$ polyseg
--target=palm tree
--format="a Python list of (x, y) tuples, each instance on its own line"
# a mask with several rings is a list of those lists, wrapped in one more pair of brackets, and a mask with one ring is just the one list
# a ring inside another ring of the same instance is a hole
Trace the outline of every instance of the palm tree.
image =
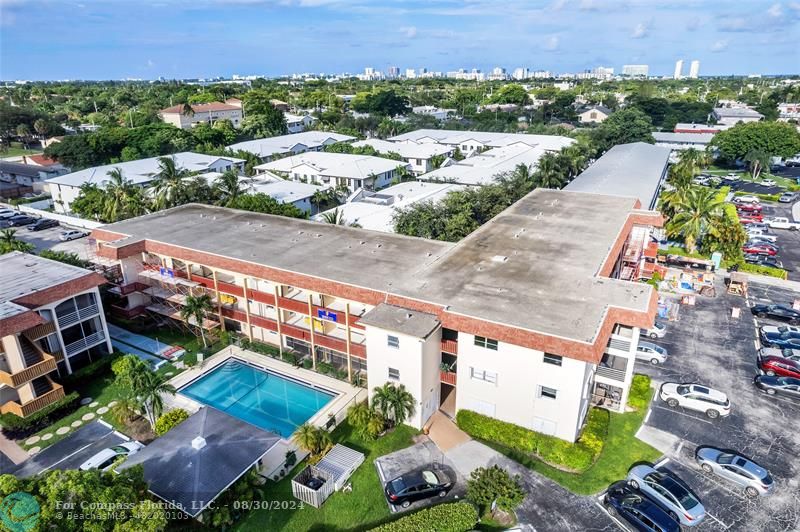
[(234, 203), (236, 199), (244, 193), (244, 191), (240, 184), (239, 177), (234, 170), (226, 170), (214, 183), (214, 188), (220, 196), (220, 205), (230, 205)]
[(188, 173), (185, 169), (177, 167), (174, 157), (161, 157), (159, 160), (159, 173), (158, 178), (150, 185), (154, 196), (154, 206), (156, 210), (159, 210), (176, 206), (182, 204), (186, 198), (186, 192), (188, 185), (187, 181)]
[(565, 171), (568, 181), (570, 181), (584, 170), (587, 162), (587, 157), (586, 153), (587, 149), (584, 145), (576, 143), (561, 150), (557, 157), (559, 163)]
[(40, 137), (44, 137), (49, 130), (48, 122), (41, 118), (35, 121), (33, 125), (35, 131)]
[(126, 218), (144, 214), (145, 208), (143, 199), (139, 190), (131, 181), (124, 178), (121, 168), (114, 168), (106, 174), (110, 178), (103, 191), (103, 218), (109, 222), (114, 222)]
[(717, 197), (717, 191), (706, 187), (689, 187), (685, 194), (677, 200), (674, 206), (676, 213), (667, 224), (667, 231), (670, 236), (683, 236), (686, 249), (690, 252), (695, 252), (697, 239), (703, 235), (711, 222), (721, 211), (724, 202)]
[(204, 348), (207, 347), (203, 324), (207, 313), (213, 311), (213, 306), (211, 298), (206, 292), (197, 296), (191, 295), (186, 296), (185, 301), (180, 313), (182, 319), (189, 324), (191, 319), (194, 319), (200, 332)]
[(163, 400), (163, 395), (168, 393), (172, 395), (176, 393), (175, 387), (165, 381), (158, 375), (151, 371), (143, 374), (143, 378), (139, 388), (136, 392), (152, 429), (154, 430), (156, 419), (162, 414), (164, 405)]
[(381, 387), (374, 388), (373, 393), (373, 404), (376, 410), (382, 414), (384, 418), (391, 421), (393, 425), (402, 423), (415, 412), (415, 401), (412, 394), (406, 390), (403, 384), (396, 386), (390, 383), (386, 383)]
[(744, 156), (744, 161), (748, 162), (752, 175), (753, 179), (757, 180), (762, 170), (767, 166), (768, 169), (771, 158), (767, 152), (755, 149), (750, 151)]
[(292, 440), (301, 448), (309, 452), (314, 456), (318, 456), (329, 450), (332, 445), (332, 440), (329, 433), (320, 427), (316, 427), (308, 423), (304, 423), (298, 427), (292, 436)]
[(192, 106), (187, 102), (188, 103), (184, 103), (182, 107), (181, 114), (185, 116), (190, 117), (194, 116), (195, 113)]
[(545, 153), (538, 161), (537, 169), (534, 174), (534, 178), (536, 183), (539, 187), (557, 189), (562, 187), (564, 183), (564, 169), (560, 166), (556, 155), (552, 153)]
[(337, 208), (333, 210), (322, 213), (321, 218), (324, 223), (336, 225), (346, 225), (345, 219), (344, 219), (342, 211)]
[(326, 190), (319, 190), (315, 191), (310, 200), (312, 204), (316, 205), (317, 212), (320, 212), (321, 208), (321, 204), (329, 200), (330, 196), (330, 189)]
[(30, 253), (34, 251), (35, 247), (34, 245), (16, 238), (16, 229), (3, 229), (0, 233), (0, 255), (14, 251), (19, 251), (25, 253)]

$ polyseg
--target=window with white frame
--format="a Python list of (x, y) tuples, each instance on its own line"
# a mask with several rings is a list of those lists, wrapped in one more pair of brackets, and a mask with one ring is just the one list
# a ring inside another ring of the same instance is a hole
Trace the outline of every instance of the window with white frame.
[(391, 335), (387, 335), (387, 343), (388, 347), (395, 348), (399, 348), (399, 338), (395, 336)]
[(472, 367), (470, 369), (470, 377), (475, 380), (479, 380), (494, 384), (498, 383), (497, 382), (497, 373)]
[(388, 379), (398, 381), (400, 378), (400, 373), (398, 369), (393, 368), (389, 367), (388, 370)]
[(563, 361), (563, 357), (561, 356), (548, 353), (544, 353), (543, 360), (544, 363), (559, 366), (561, 366)]
[(557, 397), (557, 390), (555, 389), (543, 386), (540, 386), (539, 391), (539, 397), (543, 398), (556, 399)]
[(488, 349), (495, 350), (495, 352), (498, 348), (498, 342), (497, 340), (480, 336), (474, 336), (474, 345)]

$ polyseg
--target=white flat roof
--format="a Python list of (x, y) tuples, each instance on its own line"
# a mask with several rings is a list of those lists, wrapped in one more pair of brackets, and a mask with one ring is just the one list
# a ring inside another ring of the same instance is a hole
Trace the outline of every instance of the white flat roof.
[(410, 141), (417, 142), (437, 142), (441, 144), (458, 145), (471, 140), (492, 147), (501, 147), (519, 142), (523, 142), (531, 146), (540, 147), (546, 150), (556, 151), (570, 145), (576, 141), (567, 137), (551, 135), (542, 135), (518, 133), (507, 133), (430, 129), (421, 129), (395, 136), (387, 139), (396, 142)]
[(705, 145), (709, 144), (714, 136), (714, 133), (688, 133), (682, 132), (678, 133), (670, 132), (653, 132), (652, 134), (657, 143), (668, 142), (691, 143), (701, 145)]
[(229, 145), (228, 148), (235, 151), (240, 150), (249, 152), (260, 157), (269, 157), (276, 154), (285, 153), (290, 151), (299, 144), (303, 145), (308, 149), (315, 149), (325, 144), (355, 140), (355, 137), (330, 132), (318, 131), (307, 131), (298, 133), (252, 140)]
[(393, 142), (377, 139), (367, 139), (353, 143), (353, 147), (371, 146), (379, 152), (384, 154), (392, 152), (396, 153), (405, 158), (426, 159), (439, 155), (445, 155), (454, 149), (452, 147), (434, 143), (426, 143), (418, 144), (411, 142)]
[(325, 152), (306, 152), (290, 156), (256, 166), (255, 169), (290, 173), (294, 168), (305, 165), (312, 167), (321, 175), (346, 178), (363, 179), (393, 170), (399, 166), (405, 166), (404, 162), (379, 157)]
[[(424, 201), (438, 202), (446, 196), (449, 192), (463, 189), (462, 185), (416, 181), (409, 181), (386, 188), (373, 195), (341, 205), (337, 207), (347, 224), (357, 222), (362, 228), (382, 232), (394, 232), (393, 216), (398, 209), (406, 208), (416, 203)], [(317, 221), (322, 220), (322, 213), (312, 217)]]
[(498, 174), (514, 170), (518, 165), (522, 164), (535, 167), (541, 157), (547, 150), (540, 147), (533, 147), (524, 143), (516, 143), (510, 145), (491, 149), (448, 166), (443, 167), (423, 175), (419, 177), (424, 180), (456, 183), (474, 186), (484, 185), (493, 182)]
[(280, 179), (279, 181), (265, 182), (255, 182), (249, 187), (253, 192), (266, 194), (270, 196), (280, 203), (291, 203), (311, 197), (317, 191), (325, 190), (327, 187)]
[(208, 171), (213, 164), (221, 159), (235, 163), (244, 163), (242, 159), (189, 152), (183, 152), (175, 154), (99, 166), (85, 169), (48, 179), (47, 182), (61, 185), (78, 187), (86, 183), (93, 183), (103, 186), (108, 180), (108, 173), (118, 167), (125, 178), (135, 184), (146, 184), (157, 177), (159, 170), (159, 159), (163, 157), (171, 157), (175, 159), (176, 166), (192, 172), (201, 172)]

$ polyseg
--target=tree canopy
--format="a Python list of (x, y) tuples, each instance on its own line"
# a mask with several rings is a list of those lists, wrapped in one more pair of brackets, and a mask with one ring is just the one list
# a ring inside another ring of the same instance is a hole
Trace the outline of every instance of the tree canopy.
[(636, 142), (644, 142), (653, 144), (655, 141), (651, 133), (652, 129), (652, 123), (650, 118), (638, 108), (627, 108), (614, 113), (592, 131), (592, 139), (599, 153), (603, 153), (615, 145)]
[(758, 152), (765, 153), (771, 157), (790, 157), (800, 152), (800, 135), (793, 124), (781, 122), (750, 122), (748, 123), (740, 123), (729, 129), (716, 133), (711, 142), (711, 146), (718, 148), (721, 157), (728, 162), (744, 159), (748, 154)]

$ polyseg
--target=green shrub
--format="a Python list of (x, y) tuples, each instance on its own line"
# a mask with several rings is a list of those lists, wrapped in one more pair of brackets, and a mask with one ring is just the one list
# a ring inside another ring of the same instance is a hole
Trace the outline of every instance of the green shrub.
[(743, 262), (739, 264), (739, 271), (756, 274), (764, 275), (781, 279), (787, 279), (787, 272), (782, 269), (767, 266), (752, 264)]
[(457, 424), (461, 429), (474, 438), (498, 443), (505, 447), (533, 455), (552, 466), (573, 471), (583, 471), (592, 465), (602, 449), (603, 443), (608, 430), (609, 414), (605, 409), (593, 408), (589, 413), (586, 426), (578, 441), (573, 443), (551, 436), (542, 434), (511, 423), (504, 422), (469, 410), (460, 410), (456, 417)]
[(302, 360), (302, 367), (305, 369), (311, 369), (313, 365), (313, 361), (307, 358)]
[(513, 477), (505, 470), (496, 465), (486, 468), (481, 466), (471, 472), (467, 485), (466, 497), (478, 506), (485, 513), (496, 503), (497, 507), (506, 512), (512, 512), (524, 499), (525, 494), (520, 484), (518, 475)]
[(61, 399), (24, 418), (19, 417), (12, 413), (0, 414), (0, 424), (5, 435), (13, 439), (18, 439), (23, 438), (38, 431), (60, 419), (68, 415), (79, 407), (80, 395), (76, 392), (72, 392)]
[(163, 435), (173, 428), (189, 418), (189, 413), (185, 410), (180, 408), (176, 408), (165, 413), (156, 420), (155, 429), (155, 433), (160, 436)]
[(404, 516), (399, 519), (372, 529), (377, 532), (465, 532), (473, 529), (478, 521), (478, 512), (473, 505), (463, 502), (447, 503), (424, 509)]
[(638, 374), (634, 374), (629, 394), (628, 405), (638, 410), (646, 407), (649, 403), (651, 392), (651, 380), (649, 376)]
[(74, 388), (94, 380), (99, 376), (109, 373), (112, 365), (123, 353), (116, 351), (109, 355), (103, 356), (84, 367), (60, 379), (63, 385)]

